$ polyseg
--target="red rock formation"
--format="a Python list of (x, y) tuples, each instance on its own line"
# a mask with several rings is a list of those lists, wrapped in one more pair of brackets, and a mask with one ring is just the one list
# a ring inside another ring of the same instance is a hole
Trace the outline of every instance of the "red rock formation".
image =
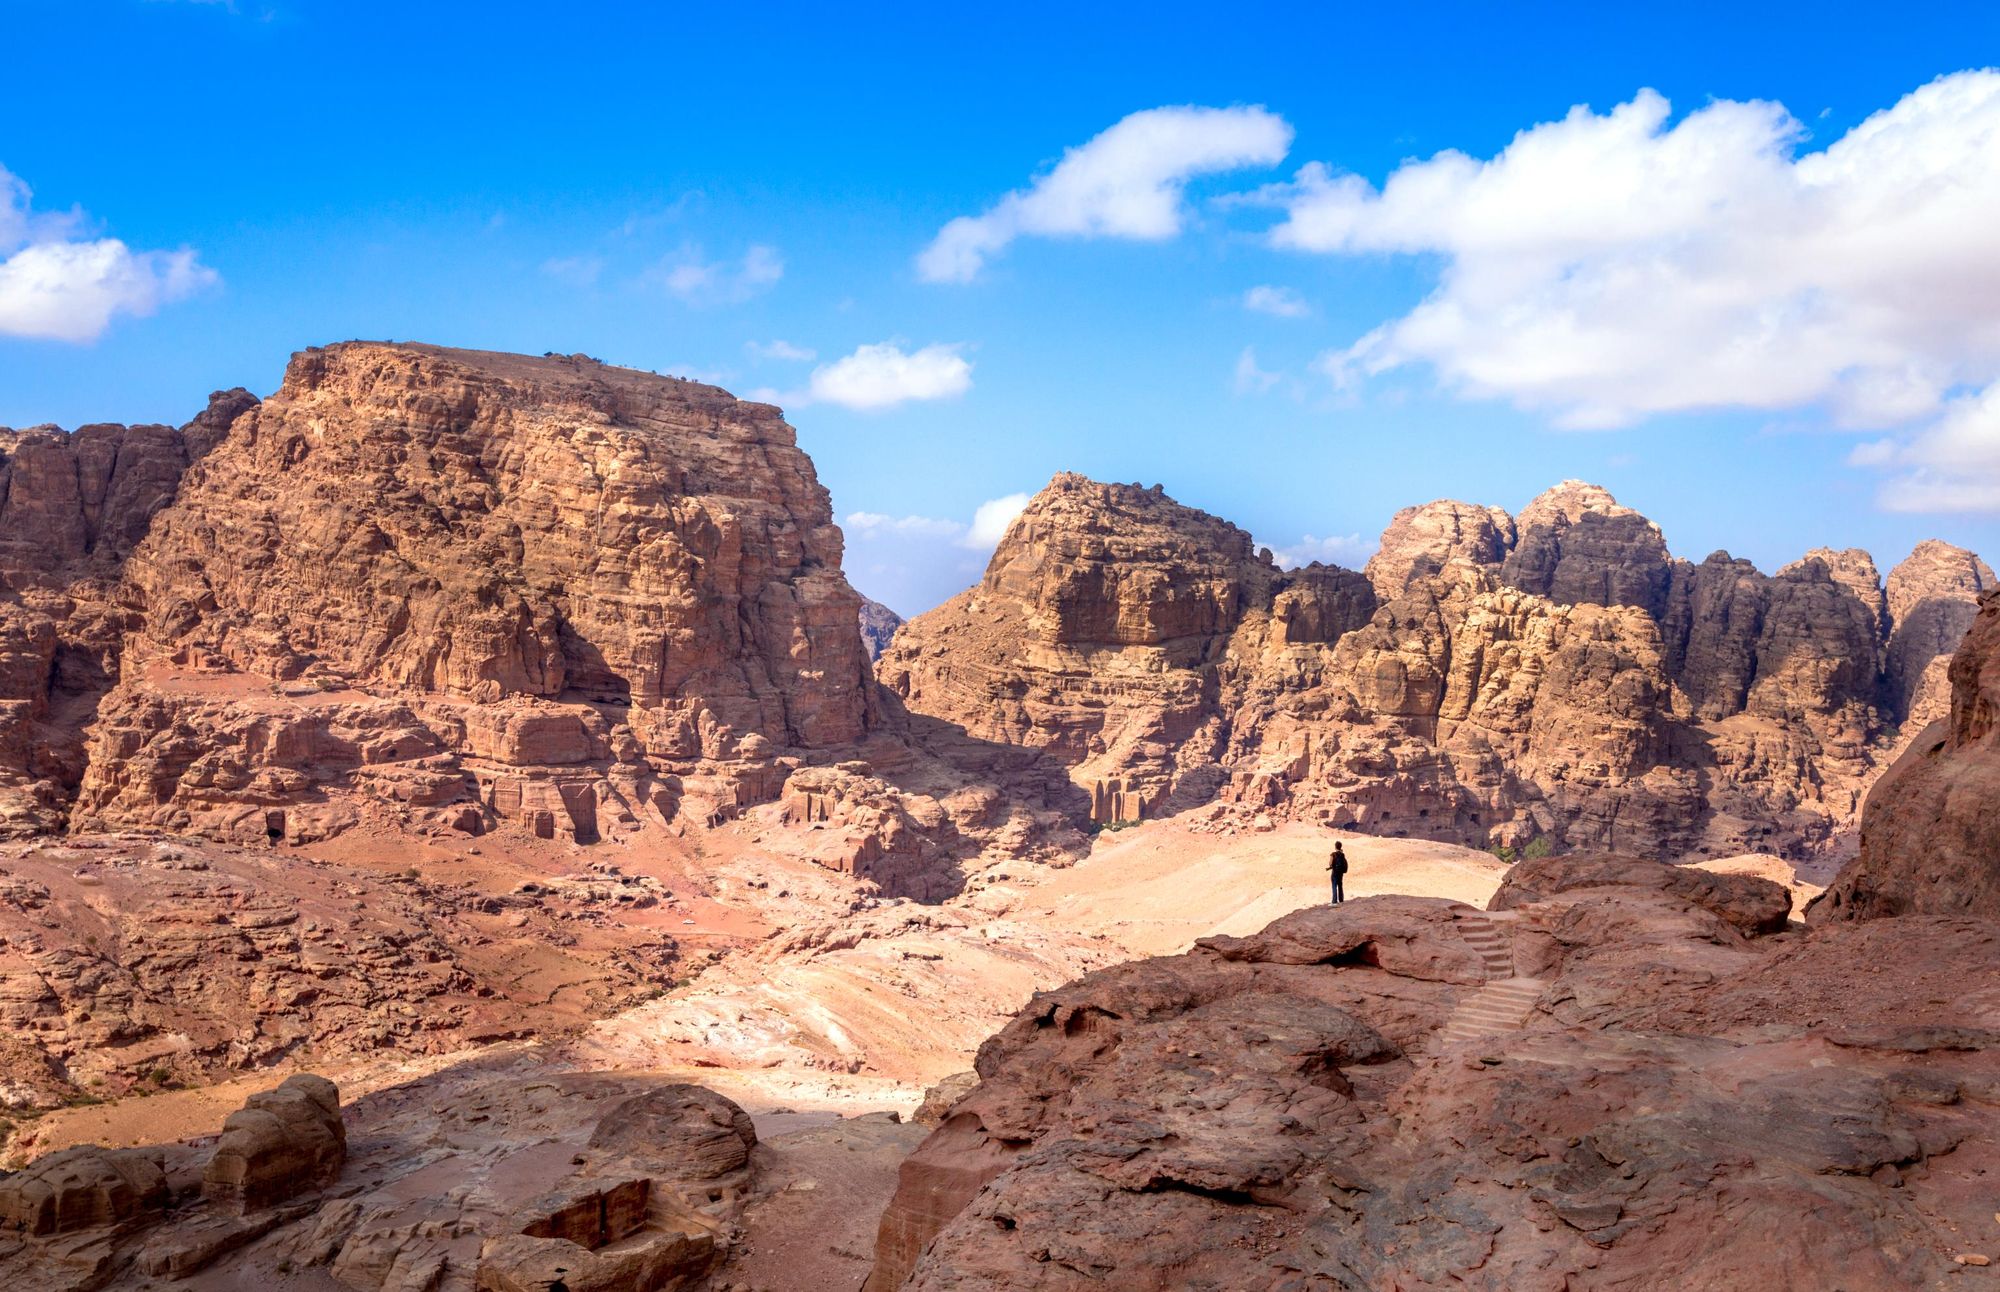
[(240, 390), (215, 394), (203, 414), (178, 431), (164, 426), (88, 425), (68, 434), (55, 428), (0, 429), (0, 835), (58, 830), (84, 769), (84, 729), (98, 700), (117, 677), (123, 635), (131, 622), (117, 596), (124, 563), (159, 511), (171, 502), (187, 464), (207, 452), (237, 416), (257, 401)]
[(904, 621), (902, 617), (885, 605), (863, 596), (859, 618), (863, 644), (871, 662), (880, 656)]
[(1947, 720), (1927, 727), (1871, 791), (1862, 821), (1860, 854), (1840, 874), (1811, 911), (1819, 921), (1867, 919), (1916, 913), (2000, 918), (2000, 739), (2000, 590), (1983, 593), (1975, 622), (1949, 663), (1950, 708)]
[(1933, 589), (1921, 615), (1913, 592), (1886, 596), (1866, 553), (1819, 551), (1769, 577), (1720, 553), (1698, 566), (1670, 558), (1659, 529), (1594, 486), (1566, 481), (1514, 516), (1446, 501), (1399, 512), (1363, 577), (1328, 567), (1279, 572), (1242, 531), (1149, 490), (1060, 475), (1021, 513), (978, 587), (904, 626), (876, 671), (913, 711), (949, 720), (979, 737), (1046, 750), (1066, 764), (1100, 820), (1129, 820), (1218, 799), (1371, 831), (1491, 846), (1599, 847), (1675, 856), (1777, 851), (1796, 857), (1844, 851), (1866, 787), (1892, 754), (1904, 716), (1902, 684), (1969, 576), (1927, 547), (1891, 583)]
[(323, 1077), (303, 1073), (292, 1076), (274, 1090), (252, 1094), (243, 1107), (225, 1120), (219, 1140), (203, 1172), (202, 1193), (212, 1203), (242, 1212), (268, 1207), (326, 1187), (338, 1178), (346, 1157), (346, 1139), (337, 1086)]
[(1386, 1287), (1538, 1290), (1655, 1287), (1897, 1289), (1933, 1285), (1990, 1249), (1990, 1196), (1972, 1184), (2000, 1119), (1990, 1019), (1969, 1020), (1960, 1005), (2000, 990), (2000, 943), (1989, 924), (1924, 918), (1760, 937), (1787, 901), (1778, 885), (1617, 857), (1532, 863), (1485, 914), (1429, 899), (1375, 898), (1294, 913), (1251, 938), (1209, 938), (1188, 955), (1129, 963), (1040, 995), (979, 1052), (977, 1083), (910, 1158), (881, 1226), (869, 1290)]
[[(0, 435), (0, 637), (0, 831), (153, 829), (244, 843), (321, 841), (364, 823), (417, 835), (515, 828), (529, 836), (587, 844), (651, 830), (696, 834), (776, 796), (801, 765), (843, 763), (868, 820), (850, 813), (851, 848), (824, 860), (890, 892), (937, 896), (956, 887), (957, 859), (998, 828), (1033, 851), (1037, 833), (1065, 834), (1068, 808), (1046, 801), (1047, 772), (907, 715), (877, 689), (859, 631), (862, 600), (845, 582), (828, 497), (778, 411), (706, 386), (572, 358), (512, 356), (415, 345), (349, 343), (296, 355), (280, 390), (263, 404), (234, 391), (184, 429), (103, 427)], [(938, 802), (972, 788), (1014, 805), (963, 820)]]

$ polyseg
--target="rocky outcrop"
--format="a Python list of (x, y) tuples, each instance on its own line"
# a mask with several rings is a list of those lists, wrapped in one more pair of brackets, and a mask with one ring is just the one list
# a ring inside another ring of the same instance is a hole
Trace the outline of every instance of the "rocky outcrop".
[(1886, 644), (1886, 666), (1892, 699), (1912, 732), (1945, 717), (1950, 703), (1950, 683), (1945, 673), (1947, 663), (1970, 627), (1980, 593), (2000, 587), (1991, 568), (1972, 552), (1935, 540), (1926, 540), (1891, 571), (1885, 587), (1888, 617), (1893, 627)]
[(2000, 1088), (1989, 1069), (2000, 1032), (1988, 1000), (2000, 985), (2000, 940), (1986, 923), (1924, 918), (1766, 935), (1787, 898), (1778, 884), (1612, 857), (1528, 864), (1485, 913), (1427, 898), (1372, 898), (1290, 914), (1254, 937), (1207, 939), (1188, 955), (1128, 963), (1040, 995), (979, 1051), (978, 1079), (907, 1162), (880, 1231), (868, 1290), (1481, 1286), (1531, 1292), (1647, 1286), (1896, 1289), (1931, 1285), (1991, 1256), (1990, 1199), (1963, 1184), (2000, 1120)]
[(49, 426), (16, 431), (0, 428), (0, 834), (38, 833), (61, 827), (68, 802), (84, 773), (84, 730), (97, 701), (116, 679), (129, 614), (118, 595), (123, 565), (160, 511), (174, 500), (184, 470), (217, 442), (233, 420), (257, 401), (238, 389), (213, 395), (206, 410), (186, 426), (93, 424), (68, 432)]
[(359, 1292), (436, 1288), (543, 1292), (554, 1280), (584, 1292), (695, 1292), (725, 1258), (759, 1165), (749, 1118), (735, 1103), (700, 1087), (603, 1074), (524, 1082), (518, 1072), (481, 1072), (475, 1064), (352, 1106), (346, 1116), (359, 1120), (359, 1151), (350, 1159), (338, 1093), (329, 1081), (302, 1074), (255, 1096), (227, 1120), (212, 1152), (187, 1144), (123, 1152), (88, 1146), (50, 1154), (0, 1181), (0, 1277), (39, 1292), (84, 1292), (197, 1285), (271, 1287), (300, 1279)]
[(338, 1178), (346, 1157), (346, 1139), (337, 1086), (321, 1076), (299, 1073), (272, 1090), (251, 1095), (242, 1109), (229, 1116), (202, 1178), (202, 1193), (213, 1204), (243, 1212), (265, 1208), (326, 1187)]
[(1721, 552), (1697, 565), (1671, 557), (1659, 528), (1594, 486), (1566, 481), (1515, 515), (1446, 501), (1398, 512), (1364, 575), (1324, 566), (1281, 572), (1243, 531), (1147, 489), (1060, 475), (1030, 504), (998, 547), (981, 585), (907, 624), (877, 664), (877, 676), (914, 711), (951, 721), (978, 737), (1040, 749), (1064, 763), (1100, 822), (1127, 822), (1212, 801), (1347, 827), (1507, 849), (1608, 849), (1684, 858), (1765, 850), (1803, 860), (1849, 853), (1861, 798), (1921, 712), (1920, 658), (1982, 577), (1975, 557), (1928, 543), (1883, 584), (1866, 552), (1819, 549), (1770, 576)]
[(859, 619), (862, 641), (870, 661), (878, 659), (904, 621), (902, 617), (885, 605), (862, 596)]
[[(1074, 810), (1044, 794), (1049, 773), (910, 716), (874, 683), (861, 622), (894, 629), (846, 584), (828, 497), (778, 410), (704, 385), (565, 356), (531, 357), (359, 341), (299, 353), (267, 401), (230, 391), (186, 427), (93, 427), (0, 433), (0, 831), (153, 830), (242, 843), (316, 843), (364, 826), (426, 837), (517, 830), (521, 837), (585, 846), (655, 832), (685, 840), (775, 799), (800, 767), (845, 765), (905, 837), (857, 839), (852, 853), (827, 860), (891, 893), (951, 892), (959, 860), (995, 829), (1077, 844)], [(934, 800), (967, 788), (1004, 797), (1014, 808), (932, 839), (907, 837), (910, 821), (945, 815), (896, 803), (911, 784)]]
[[(446, 875), (429, 878), (309, 860), (287, 850), (132, 838), (76, 838), (0, 844), (0, 1073), (0, 1113), (48, 1110), (75, 1099), (157, 1091), (164, 1084), (196, 1084), (278, 1064), (333, 1063), (391, 1053), (414, 1059), (547, 1027), (570, 1026), (654, 996), (686, 972), (677, 942), (633, 910), (673, 900), (654, 880), (586, 873), (476, 891)], [(14, 1147), (32, 1148), (35, 1130), (25, 1125)]]
[(48, 1154), (26, 1169), (0, 1179), (0, 1230), (38, 1238), (88, 1229), (118, 1226), (167, 1207), (169, 1191), (159, 1155), (142, 1150), (111, 1150), (91, 1144)]
[(2000, 590), (1983, 593), (1975, 621), (1949, 662), (1950, 706), (1947, 719), (1926, 729), (1872, 789), (1862, 820), (1860, 854), (1840, 874), (1812, 909), (1813, 920), (1857, 920), (1916, 913), (2000, 918), (2000, 831), (1994, 827), (2000, 808)]

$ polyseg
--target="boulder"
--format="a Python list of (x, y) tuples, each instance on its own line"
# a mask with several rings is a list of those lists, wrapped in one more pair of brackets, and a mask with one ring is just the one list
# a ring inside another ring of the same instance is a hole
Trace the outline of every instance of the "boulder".
[(245, 1212), (273, 1206), (304, 1193), (324, 1189), (338, 1178), (346, 1158), (346, 1138), (336, 1085), (322, 1077), (302, 1073), (286, 1079), (278, 1088), (251, 1095), (242, 1108), (225, 1119), (222, 1134), (201, 1178), (203, 1195), (219, 1205)]
[(1776, 933), (1788, 926), (1791, 894), (1779, 883), (1756, 876), (1713, 872), (1617, 854), (1579, 856), (1555, 856), (1518, 862), (1510, 869), (1487, 909), (1506, 912), (1572, 890), (1620, 887), (1662, 891), (1716, 915), (1744, 935)]
[(91, 1145), (62, 1150), (42, 1156), (25, 1169), (0, 1178), (0, 1229), (33, 1237), (46, 1237), (80, 1230), (119, 1225), (167, 1207), (170, 1192), (158, 1152), (142, 1150), (113, 1150)]

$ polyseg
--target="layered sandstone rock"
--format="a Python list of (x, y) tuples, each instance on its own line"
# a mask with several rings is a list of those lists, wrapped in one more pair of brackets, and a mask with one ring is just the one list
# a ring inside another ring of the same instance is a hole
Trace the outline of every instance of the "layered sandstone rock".
[(213, 395), (208, 408), (186, 426), (94, 424), (67, 433), (49, 426), (17, 432), (0, 427), (0, 834), (36, 833), (60, 828), (69, 801), (84, 773), (83, 730), (94, 706), (118, 675), (123, 635), (132, 622), (118, 594), (124, 563), (161, 509), (172, 502), (187, 464), (205, 454), (255, 398), (238, 389)]
[[(922, 896), (952, 891), (958, 859), (994, 830), (1075, 838), (1046, 772), (908, 716), (877, 689), (860, 629), (866, 607), (841, 574), (842, 541), (825, 492), (778, 410), (696, 383), (554, 355), (538, 358), (397, 344), (349, 343), (297, 354), (280, 389), (265, 402), (231, 391), (185, 428), (110, 426), (0, 433), (0, 693), (0, 831), (150, 829), (243, 843), (314, 843), (366, 825), (418, 836), (508, 830), (546, 842), (585, 845), (657, 831), (685, 839), (774, 798), (799, 767), (842, 763), (873, 783), (853, 790), (897, 838), (861, 837), (826, 861), (888, 891)], [(908, 825), (947, 814), (898, 802), (910, 784), (934, 800), (975, 786), (1016, 806), (919, 841)]]
[(92, 1144), (45, 1155), (27, 1169), (0, 1179), (0, 1229), (33, 1237), (45, 1237), (79, 1230), (120, 1225), (167, 1206), (169, 1190), (158, 1154), (139, 1150), (109, 1150)]
[(1950, 707), (1947, 719), (1926, 729), (1874, 787), (1862, 817), (1860, 855), (1844, 869), (1813, 909), (1813, 919), (1829, 921), (1866, 919), (1915, 913), (2000, 918), (2000, 729), (2000, 590), (1983, 593), (1975, 621), (1949, 662)]
[(1188, 955), (1128, 963), (1039, 996), (980, 1051), (977, 1083), (909, 1159), (880, 1231), (869, 1289), (1488, 1287), (1530, 1292), (1636, 1286), (1896, 1289), (1944, 1283), (1990, 1249), (1990, 1199), (1973, 1184), (2000, 1116), (2000, 1085), (1992, 1076), (2000, 947), (1990, 924), (1922, 918), (1762, 936), (1787, 896), (1768, 880), (1673, 870), (1628, 857), (1540, 862), (1502, 890), (1491, 916), (1428, 898), (1372, 898), (1288, 915), (1255, 937), (1207, 939)]
[(1972, 552), (1935, 540), (1926, 540), (1892, 570), (1885, 585), (1887, 610), (1893, 628), (1886, 645), (1888, 677), (1892, 695), (1910, 729), (1916, 730), (1945, 716), (1950, 703), (1950, 684), (1945, 675), (1946, 664), (1972, 623), (1975, 605), (1981, 593), (2000, 585), (1990, 567)]
[[(46, 1110), (81, 1097), (157, 1090), (163, 1083), (196, 1084), (279, 1063), (336, 1063), (388, 1052), (414, 1059), (536, 1029), (572, 1025), (657, 994), (684, 972), (677, 942), (632, 908), (660, 902), (660, 886), (635, 876), (543, 879), (484, 894), (458, 881), (313, 861), (284, 850), (117, 837), (0, 844), (0, 1105), (7, 1112)], [(33, 1146), (31, 1125), (15, 1146)]]
[(212, 1152), (182, 1144), (140, 1152), (83, 1147), (50, 1154), (0, 1182), (0, 1277), (37, 1292), (91, 1292), (183, 1286), (275, 1287), (298, 1279), (357, 1292), (404, 1292), (412, 1287), (542, 1292), (555, 1280), (581, 1292), (695, 1292), (726, 1256), (747, 1195), (774, 1154), (751, 1160), (755, 1137), (743, 1109), (714, 1092), (642, 1076), (562, 1075), (528, 1082), (517, 1072), (466, 1065), (349, 1111), (359, 1122), (355, 1154), (350, 1158), (337, 1093), (330, 1082), (303, 1074), (252, 1098), (228, 1119)]
[(904, 621), (902, 617), (885, 605), (863, 596), (859, 618), (862, 641), (871, 662), (880, 656)]
[[(448, 821), (461, 800), (591, 843), (603, 804), (635, 818), (675, 813), (679, 778), (740, 760), (768, 763), (781, 751), (853, 744), (867, 731), (870, 687), (857, 629), (859, 600), (840, 575), (840, 538), (824, 492), (777, 411), (702, 385), (583, 362), (358, 343), (301, 353), (278, 393), (248, 413), (196, 467), (125, 566), (129, 601), (144, 618), (121, 687), (105, 702), (78, 807), (81, 820), (237, 833), (235, 822), (326, 786), (297, 784), (297, 762), (338, 773), (383, 761), (444, 778), (414, 791), (428, 819)], [(251, 697), (201, 695), (202, 675), (217, 673), (363, 695), (349, 714), (310, 704), (296, 736), (250, 732), (261, 716)], [(525, 730), (492, 730), (492, 715), (469, 706), (508, 700), (541, 706)], [(162, 670), (174, 663), (195, 673), (179, 684)], [(235, 757), (235, 769), (203, 767), (213, 757)]]
[(983, 738), (1043, 749), (1066, 764), (1099, 821), (1130, 821), (1214, 799), (1384, 833), (1501, 847), (1608, 848), (1675, 857), (1776, 851), (1799, 859), (1847, 852), (1863, 792), (1921, 713), (1923, 658), (1986, 575), (1971, 555), (1928, 543), (1883, 584), (1866, 552), (1818, 550), (1771, 576), (1720, 552), (1698, 565), (1671, 558), (1659, 528), (1594, 486), (1565, 481), (1513, 517), (1497, 509), (1443, 501), (1398, 512), (1364, 576), (1324, 566), (1280, 572), (1241, 530), (1149, 490), (1058, 475), (1003, 539), (980, 586), (906, 625), (877, 665), (878, 677), (914, 711), (946, 719)]

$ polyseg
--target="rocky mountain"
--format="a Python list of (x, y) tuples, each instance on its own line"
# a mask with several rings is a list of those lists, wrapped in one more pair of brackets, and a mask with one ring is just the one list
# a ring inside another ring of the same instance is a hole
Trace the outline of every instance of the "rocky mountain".
[(590, 1020), (662, 990), (759, 929), (732, 916), (691, 931), (724, 863), (715, 832), (748, 816), (759, 854), (813, 863), (849, 885), (826, 910), (883, 895), (936, 899), (960, 888), (968, 858), (1060, 857), (1085, 845), (1080, 795), (1033, 751), (991, 745), (907, 712), (873, 680), (827, 494), (778, 411), (707, 386), (558, 355), (538, 358), (358, 341), (299, 353), (269, 399), (227, 391), (187, 425), (0, 431), (0, 1016), (14, 1025), (0, 1074), (0, 1107), (34, 1110), (165, 1081), (200, 1084), (239, 1068), (356, 1057), (381, 1048), (416, 1056)]
[(904, 621), (902, 617), (885, 605), (863, 596), (859, 617), (862, 640), (871, 662), (878, 659)]
[(1926, 728), (1872, 789), (1863, 819), (1859, 856), (1844, 869), (1811, 913), (1816, 921), (1854, 920), (1918, 913), (2000, 919), (2000, 831), (1995, 824), (2000, 805), (2000, 591), (1983, 594), (1975, 621), (1949, 662), (1950, 703), (1947, 718)]
[(351, 343), (300, 353), (269, 400), (223, 394), (190, 426), (11, 432), (0, 471), (0, 519), (14, 539), (0, 553), (9, 594), (0, 611), (0, 816), (17, 832), (144, 828), (238, 842), (319, 840), (373, 821), (410, 834), (480, 833), (502, 825), (587, 844), (652, 828), (684, 834), (781, 795), (800, 769), (798, 819), (849, 841), (825, 857), (894, 891), (922, 893), (948, 882), (952, 854), (973, 847), (937, 798), (1033, 761), (968, 751), (974, 771), (938, 759), (873, 683), (827, 495), (778, 411), (702, 385), (560, 356), (533, 358), (409, 345)]
[(1211, 802), (1371, 831), (1514, 849), (1614, 848), (1668, 858), (1764, 851), (1800, 858), (1846, 853), (1865, 790), (1907, 736), (1941, 709), (1937, 658), (1995, 576), (1970, 552), (1927, 542), (1882, 580), (1866, 552), (1817, 550), (1770, 576), (1722, 552), (1697, 564), (1672, 557), (1658, 527), (1593, 485), (1566, 481), (1512, 516), (1497, 508), (1442, 501), (1399, 512), (1364, 573), (1320, 564), (1285, 572), (1240, 529), (1149, 489), (1059, 474), (1013, 523), (978, 586), (905, 626), (877, 664), (877, 676), (913, 710), (959, 724), (976, 737), (1044, 750), (1065, 763), (1100, 821), (1130, 821)]

